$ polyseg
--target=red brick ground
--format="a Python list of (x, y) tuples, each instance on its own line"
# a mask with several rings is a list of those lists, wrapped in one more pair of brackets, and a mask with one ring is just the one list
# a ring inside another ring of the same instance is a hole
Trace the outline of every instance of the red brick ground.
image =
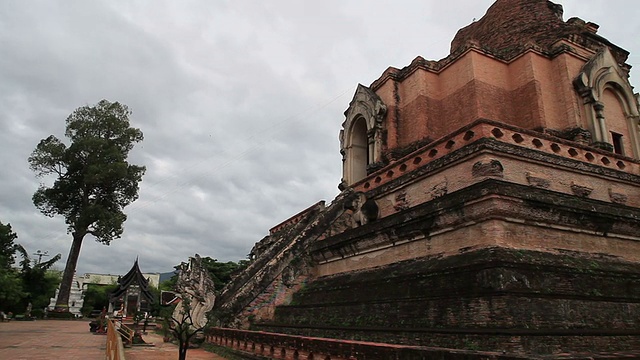
[(95, 335), (89, 331), (88, 321), (84, 320), (73, 321), (53, 320), (40, 320), (38, 321), (22, 321), (0, 322), (0, 359), (25, 360), (63, 359), (68, 360), (103, 360), (105, 356), (106, 335)]
[[(22, 321), (0, 322), (0, 359), (23, 360), (48, 360), (53, 359), (76, 360), (104, 360), (106, 348), (106, 335), (96, 335), (90, 332), (88, 320), (67, 321), (59, 320), (40, 320), (38, 321)], [(134, 347), (125, 349), (125, 356), (127, 360), (176, 360), (178, 356), (177, 346), (169, 343), (163, 343), (161, 336), (151, 334), (143, 336), (144, 340), (157, 346), (151, 347)], [(226, 360), (215, 354), (199, 349), (189, 349), (187, 355), (187, 360)]]
[[(142, 336), (146, 343), (153, 343), (155, 347), (137, 347), (125, 348), (125, 354), (126, 360), (178, 360), (178, 348), (176, 345), (169, 343), (164, 343), (160, 335), (150, 333)], [(189, 349), (187, 352), (187, 360), (224, 360), (226, 359), (213, 353), (200, 349)]]

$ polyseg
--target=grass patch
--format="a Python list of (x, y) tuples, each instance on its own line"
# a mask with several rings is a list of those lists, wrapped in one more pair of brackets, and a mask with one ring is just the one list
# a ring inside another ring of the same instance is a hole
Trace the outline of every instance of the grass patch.
[(210, 352), (214, 353), (229, 360), (241, 360), (245, 359), (237, 355), (231, 350), (225, 347), (205, 342), (205, 343), (202, 344), (202, 348), (207, 351)]

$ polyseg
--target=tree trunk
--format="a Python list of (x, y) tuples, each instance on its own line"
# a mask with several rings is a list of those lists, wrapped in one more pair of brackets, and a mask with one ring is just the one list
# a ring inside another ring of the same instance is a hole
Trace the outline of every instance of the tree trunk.
[(179, 360), (186, 360), (186, 358), (188, 347), (188, 343), (186, 342), (184, 343), (180, 343), (179, 346)]
[(73, 280), (81, 248), (82, 243), (85, 233), (74, 232), (72, 244), (66, 264), (61, 283), (55, 307), (55, 311), (60, 312), (69, 312), (69, 298)]

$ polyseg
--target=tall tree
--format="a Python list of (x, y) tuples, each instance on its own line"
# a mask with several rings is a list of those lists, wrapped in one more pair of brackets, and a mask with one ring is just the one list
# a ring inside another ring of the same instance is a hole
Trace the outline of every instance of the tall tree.
[(48, 176), (57, 177), (51, 188), (43, 185), (33, 194), (33, 202), (42, 213), (48, 216), (62, 215), (65, 219), (68, 231), (72, 236), (72, 243), (60, 286), (59, 296), (56, 301), (56, 311), (68, 311), (68, 303), (71, 286), (83, 240), (86, 235), (92, 235), (97, 241), (109, 246), (111, 241), (120, 237), (123, 232), (123, 224), (127, 218), (122, 209), (137, 199), (140, 182), (146, 167), (129, 164), (127, 160), (129, 152), (137, 142), (143, 141), (143, 134), (139, 129), (130, 127), (129, 120), (131, 113), (127, 106), (119, 103), (103, 100), (94, 106), (84, 106), (77, 109), (66, 119), (66, 136), (70, 142), (69, 147), (52, 135), (41, 141), (28, 159), (31, 168), (39, 177)]

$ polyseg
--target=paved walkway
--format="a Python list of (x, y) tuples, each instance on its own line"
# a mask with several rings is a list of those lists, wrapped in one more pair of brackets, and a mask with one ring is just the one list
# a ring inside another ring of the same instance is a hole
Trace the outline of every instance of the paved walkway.
[[(149, 333), (142, 336), (146, 343), (152, 343), (156, 346), (150, 347), (135, 347), (125, 348), (125, 356), (126, 360), (178, 360), (178, 348), (176, 345), (169, 343), (164, 343), (161, 336), (153, 333)], [(218, 355), (201, 349), (189, 349), (187, 352), (187, 360), (224, 360), (226, 359)]]
[[(22, 321), (0, 322), (0, 359), (25, 360), (48, 360), (53, 359), (76, 360), (105, 360), (106, 335), (97, 335), (89, 331), (89, 320), (70, 321), (56, 320), (41, 320), (39, 321)], [(164, 343), (159, 335), (150, 333), (142, 336), (146, 342), (155, 344), (155, 347), (137, 347), (125, 348), (125, 354), (126, 360), (178, 360), (178, 347), (170, 343)], [(187, 353), (187, 360), (226, 360), (219, 356), (201, 349), (189, 349)]]
[(0, 322), (0, 359), (25, 360), (63, 359), (68, 360), (104, 360), (105, 355), (106, 335), (95, 335), (89, 331), (88, 321), (84, 320), (71, 321), (57, 320), (41, 320), (39, 321), (22, 321)]

